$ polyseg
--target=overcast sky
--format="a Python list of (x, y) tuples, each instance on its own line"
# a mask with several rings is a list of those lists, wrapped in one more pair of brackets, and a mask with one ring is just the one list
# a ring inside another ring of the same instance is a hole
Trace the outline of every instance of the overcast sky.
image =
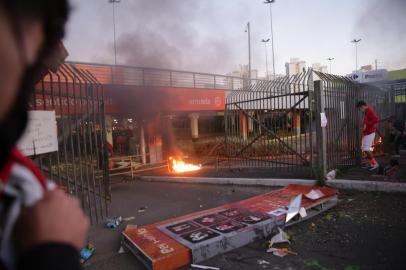
[[(262, 0), (122, 0), (116, 7), (117, 64), (167, 68), (224, 74), (236, 69), (239, 64), (248, 64), (248, 40), (245, 31), (247, 21), (251, 23), (252, 69), (258, 69), (261, 75), (265, 73), (265, 50), (261, 39), (270, 37), (270, 21), (269, 6), (264, 4)], [(332, 72), (338, 74), (347, 74), (355, 69), (355, 53), (354, 46), (350, 41), (354, 38), (363, 38), (359, 45), (359, 65), (373, 64), (378, 58), (378, 67), (390, 69), (406, 68), (406, 0), (276, 0), (272, 7), (273, 13), (276, 73), (285, 73), (284, 64), (291, 58), (296, 57), (306, 61), (308, 66), (316, 62), (328, 65), (326, 58), (333, 57)], [(112, 5), (106, 0), (70, 0), (73, 10), (69, 23), (65, 44), (70, 54), (69, 60), (85, 62), (114, 63)], [(268, 46), (269, 65), (271, 69), (271, 50)]]

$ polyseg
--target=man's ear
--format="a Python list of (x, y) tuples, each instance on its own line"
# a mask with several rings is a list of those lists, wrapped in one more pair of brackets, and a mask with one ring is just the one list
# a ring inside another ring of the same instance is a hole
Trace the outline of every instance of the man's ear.
[(30, 65), (34, 63), (37, 59), (39, 53), (44, 41), (44, 35), (43, 24), (38, 20), (33, 19), (24, 20), (21, 24), (21, 37), (22, 47), (25, 60), (25, 64)]

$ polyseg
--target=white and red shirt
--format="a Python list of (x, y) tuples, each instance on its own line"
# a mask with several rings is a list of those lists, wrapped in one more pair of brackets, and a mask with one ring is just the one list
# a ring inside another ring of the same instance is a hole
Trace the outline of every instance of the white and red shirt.
[(9, 158), (6, 163), (0, 171), (0, 260), (6, 267), (6, 269), (12, 269), (15, 264), (16, 255), (13, 238), (13, 232), (17, 220), (23, 207), (30, 207), (43, 197), (45, 190), (55, 189), (55, 184), (48, 181), (31, 159), (27, 158), (18, 149), (13, 149), (10, 154)]

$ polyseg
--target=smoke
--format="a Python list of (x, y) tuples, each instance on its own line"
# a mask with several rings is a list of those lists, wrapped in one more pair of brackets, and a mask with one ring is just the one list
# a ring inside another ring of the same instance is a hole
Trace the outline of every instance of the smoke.
[[(231, 70), (237, 63), (233, 63), (233, 56), (232, 38), (226, 33), (222, 33), (221, 26), (217, 29), (213, 29), (213, 33), (201, 33), (196, 28), (197, 22), (201, 20), (210, 21), (211, 12), (209, 11), (207, 2), (184, 0), (142, 0), (138, 1), (128, 1), (125, 8), (126, 12), (121, 20), (130, 26), (127, 31), (122, 31), (117, 38), (117, 50), (120, 63), (136, 66), (217, 72), (223, 72)], [(119, 8), (125, 7), (123, 2)]]
[[(406, 0), (375, 0), (373, 1), (365, 1), (367, 4), (365, 10), (355, 26), (354, 33), (354, 37), (361, 37), (365, 43), (364, 48), (371, 48), (377, 56), (379, 61), (383, 61), (385, 68), (400, 68), (405, 66), (406, 62), (406, 53), (404, 48), (406, 47), (406, 37), (405, 33), (406, 21)], [(391, 59), (390, 63), (388, 59)]]

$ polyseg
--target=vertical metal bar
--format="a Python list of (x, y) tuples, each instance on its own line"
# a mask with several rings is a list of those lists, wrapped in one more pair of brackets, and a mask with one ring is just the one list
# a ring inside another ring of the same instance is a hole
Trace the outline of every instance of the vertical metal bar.
[[(90, 168), (90, 180), (89, 177), (87, 183), (88, 189), (88, 193), (90, 197), (90, 184), (92, 185), (91, 192), (93, 196), (94, 210), (96, 221), (97, 223), (99, 219), (97, 209), (96, 189), (94, 169), (94, 159), (95, 154), (93, 151), (92, 130), (91, 125), (92, 127), (92, 119), (89, 104), (91, 100), (93, 107), (93, 84), (82, 71), (78, 69), (73, 66), (70, 66), (77, 72), (78, 76), (82, 78), (85, 84), (86, 105), (87, 123), (87, 129), (87, 135), (89, 143), (89, 149), (88, 158), (90, 164), (86, 166)], [(89, 204), (91, 199), (89, 198)], [(89, 207), (92, 208), (91, 204)]]
[[(57, 113), (55, 109), (54, 89), (53, 86), (54, 83), (52, 74), (50, 71), (48, 74), (50, 78), (50, 84), (51, 94), (52, 104), (51, 108), (55, 111), (55, 117)], [(60, 167), (59, 152), (59, 148), (58, 146), (58, 151), (55, 152), (56, 159), (57, 163), (57, 171), (58, 183), (61, 183), (61, 176)], [(50, 173), (52, 177), (52, 164), (51, 157), (52, 153), (49, 154), (50, 166)], [(62, 114), (59, 116), (62, 117)], [(58, 144), (59, 145), (59, 141)]]
[[(81, 144), (80, 135), (80, 125), (81, 127), (80, 118), (78, 121), (78, 104), (79, 104), (80, 108), (80, 112), (81, 110), (81, 99), (79, 99), (79, 103), (77, 101), (76, 97), (77, 95), (76, 90), (77, 92), (76, 86), (77, 80), (76, 76), (72, 72), (67, 65), (64, 67), (66, 72), (68, 73), (72, 80), (72, 85), (74, 109), (74, 113), (76, 145), (77, 149), (80, 180), (80, 196), (82, 204), (82, 207), (85, 208), (85, 202), (84, 198), (85, 196), (84, 192), (83, 171), (82, 165), (83, 167), (82, 156)], [(81, 84), (79, 80), (79, 97), (81, 94)], [(79, 192), (75, 195), (79, 196)], [(75, 166), (76, 164), (76, 160), (74, 164)]]
[[(62, 95), (61, 78), (58, 70), (55, 74), (57, 78), (58, 88), (58, 94), (60, 101), (59, 105), (60, 107), (61, 127), (62, 138), (64, 163), (65, 171), (66, 182), (69, 194), (71, 191), (71, 189), (69, 175), (68, 156), (67, 147), (66, 134), (65, 127), (66, 123), (65, 123), (63, 93)], [(69, 100), (67, 97), (67, 105), (68, 107)], [(69, 114), (67, 117), (69, 122)], [(64, 90), (67, 92), (67, 89)]]
[[(67, 100), (67, 106), (68, 122), (68, 126), (70, 142), (70, 147), (72, 154), (72, 165), (73, 177), (74, 193), (77, 197), (78, 195), (78, 190), (76, 170), (76, 166), (75, 149), (73, 139), (72, 119), (71, 118), (70, 103), (71, 97), (69, 93), (69, 83), (68, 76), (69, 76), (65, 69), (64, 65), (61, 65), (59, 72), (61, 73), (65, 80), (65, 92)], [(72, 95), (74, 95), (74, 87), (72, 83)], [(69, 164), (67, 164), (67, 171), (69, 171)], [(68, 178), (68, 182), (70, 182), (69, 175), (67, 174)], [(74, 106), (76, 106), (75, 103)], [(70, 192), (72, 192), (71, 189)]]
[(318, 153), (318, 178), (320, 181), (324, 181), (324, 177), (326, 173), (327, 168), (326, 145), (326, 129), (321, 126), (321, 113), (325, 113), (324, 108), (325, 108), (324, 91), (322, 81), (316, 81), (314, 86), (316, 101), (316, 136), (318, 144), (317, 143)]
[[(99, 197), (100, 213), (101, 218), (105, 215), (107, 216), (107, 200), (106, 195), (103, 195), (102, 186), (105, 182), (106, 176), (106, 172), (109, 173), (108, 166), (108, 159), (105, 146), (106, 142), (104, 138), (105, 130), (104, 124), (104, 119), (103, 110), (100, 108), (103, 107), (103, 100), (99, 97), (99, 93), (102, 89), (101, 90), (101, 85), (88, 70), (86, 73), (91, 80), (95, 83), (96, 87), (96, 105), (94, 107), (98, 116), (98, 119), (94, 120), (95, 124), (98, 121), (100, 129), (100, 150), (97, 151), (98, 156), (100, 154), (99, 160), (99, 164), (101, 164), (102, 175), (99, 179), (98, 184)], [(105, 205), (105, 214), (103, 214), (103, 206), (102, 199), (104, 199)], [(98, 145), (97, 133), (95, 135), (96, 145)]]

